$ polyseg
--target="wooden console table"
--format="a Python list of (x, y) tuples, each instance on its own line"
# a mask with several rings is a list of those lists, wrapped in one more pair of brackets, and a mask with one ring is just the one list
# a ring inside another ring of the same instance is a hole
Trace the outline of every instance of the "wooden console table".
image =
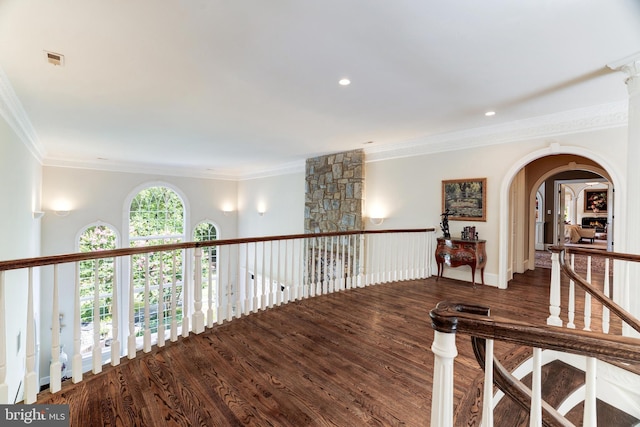
[(475, 275), (476, 269), (480, 269), (481, 275), (481, 282), (484, 286), (484, 270), (486, 263), (486, 259), (485, 240), (469, 240), (450, 238), (437, 238), (437, 245), (435, 255), (438, 268), (438, 274), (437, 279), (443, 276), (444, 266), (457, 267), (463, 265), (467, 265), (471, 267), (472, 273), (472, 283), (475, 288)]

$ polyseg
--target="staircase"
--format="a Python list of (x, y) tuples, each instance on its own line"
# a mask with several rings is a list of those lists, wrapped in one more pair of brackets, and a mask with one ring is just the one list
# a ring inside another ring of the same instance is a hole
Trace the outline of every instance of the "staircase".
[[(558, 410), (568, 397), (585, 385), (584, 372), (560, 360), (556, 360), (543, 366), (541, 371), (542, 383), (542, 399)], [(494, 427), (529, 427), (529, 413), (510, 399), (500, 399), (494, 410)], [(640, 420), (597, 398), (596, 402), (597, 410), (597, 425), (613, 427), (628, 427), (637, 426)], [(575, 425), (583, 425), (584, 402), (580, 402), (565, 414), (565, 418)], [(520, 380), (527, 386), (531, 388), (533, 375), (529, 374)]]

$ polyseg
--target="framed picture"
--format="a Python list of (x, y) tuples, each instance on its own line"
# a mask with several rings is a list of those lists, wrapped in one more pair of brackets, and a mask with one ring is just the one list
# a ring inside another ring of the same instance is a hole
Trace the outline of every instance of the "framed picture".
[(486, 221), (486, 178), (476, 178), (472, 179), (442, 180), (442, 213), (448, 209), (450, 212), (449, 220), (482, 221)]
[(585, 203), (584, 212), (607, 213), (607, 194), (608, 194), (606, 189), (595, 189), (591, 190), (584, 190), (584, 199)]

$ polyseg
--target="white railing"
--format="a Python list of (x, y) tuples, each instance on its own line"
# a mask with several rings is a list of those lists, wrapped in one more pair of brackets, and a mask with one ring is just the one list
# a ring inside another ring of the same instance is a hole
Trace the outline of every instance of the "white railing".
[[(590, 331), (621, 336), (631, 336), (635, 329), (636, 334), (640, 332), (640, 321), (628, 312), (630, 287), (639, 285), (631, 280), (640, 276), (637, 274), (640, 263), (640, 256), (606, 251), (557, 246), (550, 248), (552, 263), (548, 325)], [(611, 370), (611, 365), (591, 357), (581, 358), (566, 358), (569, 364), (582, 366), (585, 373), (585, 387), (579, 391), (583, 394), (585, 425), (590, 425), (591, 420), (595, 420), (598, 393), (596, 383), (607, 384), (607, 377), (601, 374), (596, 376), (596, 371)], [(622, 400), (616, 395), (617, 387), (609, 387), (608, 393), (601, 393), (603, 399), (614, 405)], [(566, 311), (563, 310), (563, 300), (566, 304)], [(637, 388), (638, 380), (634, 378), (636, 385), (632, 388)], [(640, 414), (640, 410), (636, 410), (636, 415)], [(582, 308), (581, 314), (577, 308)], [(638, 393), (635, 398), (640, 398)], [(610, 381), (616, 382), (615, 378)]]
[[(633, 278), (640, 277), (635, 271), (640, 267), (640, 256), (636, 255), (603, 251), (556, 246), (550, 248), (552, 263), (548, 325), (563, 326), (572, 329), (580, 328), (586, 331), (594, 330), (605, 334), (630, 335), (632, 330), (638, 330), (638, 319), (628, 313), (629, 305), (629, 290), (638, 284), (633, 282)], [(578, 306), (583, 312), (576, 312)], [(563, 311), (563, 302), (567, 305)], [(614, 319), (610, 318), (614, 313)], [(577, 265), (578, 260), (581, 265)]]
[[(193, 333), (197, 334), (228, 321), (292, 301), (377, 284), (430, 277), (432, 273), (433, 229), (414, 229), (313, 234), (170, 244), (0, 262), (0, 404), (14, 403), (13, 395), (22, 395), (25, 403), (36, 403), (41, 382), (48, 383), (52, 394), (60, 391), (67, 375), (75, 383), (82, 381), (84, 372), (90, 369), (96, 374), (101, 372), (103, 364), (119, 365), (121, 357), (135, 358), (140, 352), (149, 353), (154, 345), (160, 347)], [(8, 381), (7, 369), (10, 356), (7, 351), (7, 322), (26, 324), (23, 393)], [(7, 304), (24, 304), (25, 317), (6, 319)], [(27, 287), (26, 298), (6, 299), (8, 291)], [(70, 371), (67, 370), (67, 355), (61, 351), (62, 343), (71, 343)], [(86, 284), (87, 262), (92, 262), (95, 282)], [(37, 307), (34, 293), (38, 286), (42, 291), (41, 305)], [(41, 343), (50, 342), (50, 353), (37, 345), (38, 335)], [(39, 372), (38, 367), (49, 363), (48, 375)], [(35, 318), (35, 312), (50, 312), (50, 317)], [(104, 268), (108, 268), (109, 279), (105, 281)], [(87, 339), (92, 345), (88, 350)]]

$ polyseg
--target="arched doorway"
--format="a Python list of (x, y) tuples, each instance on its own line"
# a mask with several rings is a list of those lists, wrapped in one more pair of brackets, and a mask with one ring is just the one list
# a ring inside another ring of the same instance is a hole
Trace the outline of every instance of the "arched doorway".
[[(533, 152), (514, 163), (503, 180), (500, 191), (500, 222), (498, 287), (506, 290), (508, 281), (516, 271), (526, 268), (535, 261), (535, 207), (537, 190), (542, 182), (549, 177), (564, 171), (583, 170), (598, 174), (611, 183), (611, 187), (624, 194), (625, 184), (605, 158), (586, 149), (577, 147), (563, 147), (554, 143), (550, 147)], [(622, 211), (620, 200), (614, 198), (610, 204), (612, 211)], [(619, 235), (614, 228), (609, 238), (611, 242), (618, 242), (625, 237)], [(545, 206), (545, 212), (554, 211), (555, 207)]]

